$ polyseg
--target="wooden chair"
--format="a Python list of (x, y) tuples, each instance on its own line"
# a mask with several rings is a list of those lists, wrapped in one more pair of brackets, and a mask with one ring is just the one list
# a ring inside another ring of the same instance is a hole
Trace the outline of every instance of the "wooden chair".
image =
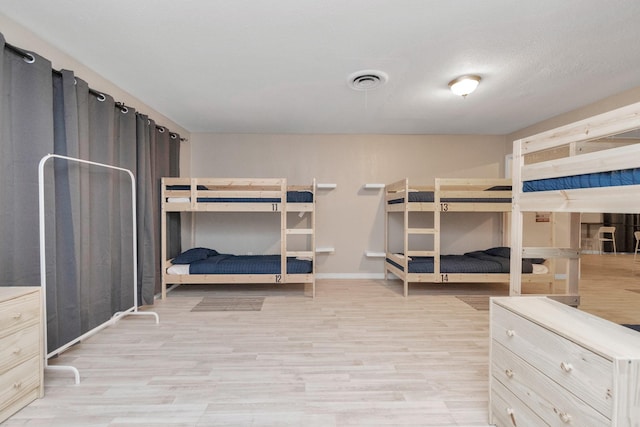
[(612, 226), (603, 226), (598, 229), (597, 238), (599, 242), (599, 251), (601, 255), (603, 252), (603, 246), (604, 242), (612, 242), (613, 246), (613, 251), (615, 255), (617, 252), (615, 239), (615, 235), (616, 227)]
[(636, 231), (635, 230), (634, 235), (636, 241), (634, 255), (634, 260), (635, 262), (636, 258), (638, 252), (640, 240), (640, 231)]

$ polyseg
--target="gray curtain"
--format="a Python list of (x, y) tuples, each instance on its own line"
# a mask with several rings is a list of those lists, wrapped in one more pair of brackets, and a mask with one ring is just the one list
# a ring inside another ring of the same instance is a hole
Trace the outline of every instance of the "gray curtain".
[[(55, 159), (54, 163), (55, 201), (55, 215), (48, 219), (47, 227), (56, 229), (56, 265), (60, 267), (54, 279), (47, 279), (47, 296), (52, 299), (47, 306), (49, 330), (47, 348), (54, 349), (108, 320), (115, 312), (129, 309), (133, 304), (133, 289), (132, 200), (131, 187), (128, 175), (122, 172)], [(68, 70), (53, 75), (55, 153), (120, 167), (136, 171), (136, 146), (135, 111), (121, 111), (111, 97), (92, 94), (85, 82), (77, 78)]]
[(138, 185), (137, 198), (138, 257), (138, 284), (139, 300), (141, 304), (152, 304), (156, 287), (157, 268), (159, 258), (156, 254), (156, 248), (159, 244), (158, 234), (155, 229), (160, 227), (155, 218), (156, 210), (154, 203), (154, 192), (149, 187), (153, 187), (152, 172), (152, 166), (156, 160), (151, 158), (152, 146), (152, 136), (155, 131), (155, 126), (152, 126), (151, 121), (146, 115), (136, 114), (136, 138), (137, 142), (136, 163)]
[[(40, 286), (38, 208), (38, 163), (42, 157), (53, 151), (53, 132), (51, 108), (52, 102), (52, 75), (50, 62), (34, 54), (34, 63), (27, 63), (24, 57), (6, 47), (4, 37), (0, 33), (0, 52), (2, 56), (0, 64), (0, 286)], [(48, 251), (53, 252), (55, 240), (51, 234), (48, 239)], [(52, 274), (55, 264), (52, 260), (47, 267), (48, 274)], [(53, 207), (49, 204), (48, 216), (52, 214)], [(52, 187), (46, 189), (51, 193)]]
[[(154, 200), (154, 218), (156, 222), (156, 227), (157, 235), (160, 236), (161, 204), (159, 197), (161, 189), (161, 177), (175, 177), (179, 176), (179, 149), (180, 139), (179, 135), (170, 132), (164, 128), (156, 126), (152, 121), (153, 126), (152, 141), (151, 147), (152, 169), (151, 173), (154, 186), (153, 194)], [(181, 250), (181, 242), (180, 229), (181, 225), (179, 212), (167, 213), (167, 256), (170, 258), (177, 256)], [(160, 292), (161, 288), (161, 263), (159, 262), (156, 267), (155, 293)], [(155, 259), (160, 260), (161, 256), (160, 249), (160, 245), (156, 245)]]
[[(19, 49), (5, 47), (4, 39), (0, 33), (2, 64), (0, 68), (0, 177), (0, 242), (0, 286), (39, 286), (38, 180), (37, 175), (39, 160), (49, 152), (130, 169), (136, 177), (137, 254), (133, 253), (132, 198), (129, 176), (121, 172), (56, 159), (48, 162), (45, 171), (47, 249), (47, 349), (52, 351), (108, 320), (116, 312), (131, 308), (134, 302), (133, 287), (134, 259), (137, 255), (138, 304), (153, 304), (154, 295), (159, 289), (159, 182), (161, 176), (178, 176), (180, 136), (157, 126), (149, 118), (115, 102), (111, 96), (93, 91), (71, 71), (53, 71), (48, 61), (33, 54), (35, 62), (27, 63)], [(179, 217), (172, 235), (179, 251)]]
[[(80, 289), (79, 285), (82, 272), (80, 268), (82, 247), (81, 234), (74, 231), (81, 227), (80, 196), (81, 184), (84, 172), (77, 164), (54, 160), (55, 189), (57, 208), (68, 211), (66, 215), (57, 215), (47, 216), (47, 229), (56, 228), (56, 245), (54, 253), (47, 251), (47, 257), (54, 256), (57, 267), (55, 277), (47, 279), (48, 348), (53, 349), (78, 337), (82, 332), (80, 313), (77, 307), (81, 306)], [(81, 157), (79, 142), (87, 137), (79, 128), (78, 110), (73, 76), (68, 73), (59, 74), (53, 73), (53, 91), (54, 103), (58, 108), (53, 109), (54, 121), (54, 153), (76, 158)]]

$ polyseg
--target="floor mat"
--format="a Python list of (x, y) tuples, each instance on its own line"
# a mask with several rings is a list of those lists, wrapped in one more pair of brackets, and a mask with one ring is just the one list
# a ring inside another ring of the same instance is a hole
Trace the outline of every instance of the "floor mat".
[(193, 312), (230, 311), (261, 311), (265, 297), (206, 297), (191, 310)]
[(461, 295), (456, 297), (470, 306), (476, 310), (485, 311), (489, 310), (490, 296), (488, 295)]

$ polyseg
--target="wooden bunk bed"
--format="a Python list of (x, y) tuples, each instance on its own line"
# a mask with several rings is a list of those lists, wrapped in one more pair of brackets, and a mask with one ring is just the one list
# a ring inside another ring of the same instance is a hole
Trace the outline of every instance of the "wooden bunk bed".
[[(488, 283), (499, 282), (508, 283), (510, 279), (509, 249), (503, 246), (461, 255), (447, 255), (441, 253), (442, 233), (440, 217), (448, 212), (489, 212), (502, 213), (505, 225), (512, 208), (511, 187), (511, 179), (470, 179), (436, 178), (434, 185), (410, 185), (409, 180), (404, 179), (385, 186), (385, 278), (390, 272), (404, 281), (404, 295), (408, 296), (408, 285), (412, 282), (437, 283)], [(402, 214), (403, 237), (403, 251), (390, 251), (390, 216)], [(525, 268), (527, 280), (551, 283), (553, 278), (545, 267), (534, 268), (531, 261), (540, 263), (544, 260), (525, 260)], [(422, 213), (432, 216), (432, 226), (424, 227), (413, 227), (410, 222), (411, 213)], [(416, 249), (410, 246), (411, 237), (418, 235), (431, 235), (433, 243), (426, 249)]]
[[(512, 174), (514, 207), (512, 221), (511, 243), (512, 253), (511, 261), (514, 266), (524, 257), (530, 256), (561, 259), (566, 261), (566, 286), (563, 292), (554, 294), (553, 298), (571, 305), (579, 305), (579, 277), (581, 244), (580, 227), (580, 213), (640, 213), (640, 138), (611, 138), (640, 128), (640, 102), (631, 105), (602, 114), (526, 138), (514, 141)], [(569, 213), (568, 247), (523, 247), (523, 213), (537, 211), (560, 212)], [(510, 295), (521, 295), (522, 276), (514, 273), (510, 283)]]
[[(167, 285), (182, 284), (310, 283), (312, 287), (312, 296), (315, 297), (315, 206), (316, 182), (305, 186), (288, 186), (285, 178), (268, 179), (216, 178), (163, 178), (161, 186), (162, 222), (162, 299), (166, 298)], [(280, 250), (277, 255), (243, 255), (221, 254), (212, 248), (191, 248), (172, 260), (167, 257), (167, 227), (166, 215), (171, 212), (215, 212), (257, 212), (279, 216)], [(305, 250), (299, 250), (302, 243), (298, 242), (295, 251), (290, 241), (294, 236), (301, 236)], [(309, 215), (303, 223), (293, 224), (290, 216), (298, 217)]]

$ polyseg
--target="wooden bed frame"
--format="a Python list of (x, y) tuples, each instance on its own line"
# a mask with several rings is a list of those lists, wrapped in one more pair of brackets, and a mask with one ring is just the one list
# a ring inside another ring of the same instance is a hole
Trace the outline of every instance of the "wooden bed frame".
[[(581, 243), (580, 228), (580, 213), (640, 213), (640, 185), (631, 185), (546, 191), (523, 192), (523, 183), (527, 181), (637, 168), (640, 167), (640, 140), (625, 140), (622, 144), (608, 137), (640, 128), (640, 102), (624, 107), (526, 138), (514, 141), (512, 174), (514, 207), (512, 221), (511, 243), (512, 253), (511, 257), (512, 269), (524, 257), (538, 257), (564, 259), (567, 264), (567, 278), (564, 293), (553, 297), (571, 305), (579, 305), (579, 279)], [(536, 211), (569, 212), (569, 247), (523, 247), (523, 213)], [(513, 273), (510, 284), (510, 295), (521, 295), (522, 275)]]
[[(267, 179), (237, 178), (162, 178), (161, 195), (162, 213), (161, 217), (162, 299), (166, 298), (168, 284), (225, 284), (268, 283), (280, 284), (287, 283), (310, 283), (312, 287), (312, 296), (315, 297), (315, 217), (316, 183), (315, 178), (310, 186), (288, 186), (285, 178)], [(167, 227), (166, 215), (170, 212), (262, 212), (280, 215), (280, 242), (281, 274), (168, 274), (167, 270), (173, 263), (167, 257)], [(312, 261), (312, 272), (307, 274), (287, 274), (286, 269), (286, 257), (304, 257)], [(307, 250), (293, 251), (287, 248), (287, 238), (294, 235), (308, 235)], [(296, 203), (287, 202), (287, 191), (307, 191), (313, 194), (313, 202)], [(275, 199), (280, 200), (276, 202), (257, 201), (253, 202), (199, 202), (198, 198), (230, 198)], [(308, 227), (288, 227), (288, 213), (309, 214)], [(181, 189), (171, 189), (179, 185)]]
[[(510, 273), (440, 273), (440, 264), (441, 248), (441, 215), (451, 212), (491, 212), (502, 213), (504, 224), (507, 224), (512, 207), (511, 200), (512, 191), (488, 191), (487, 189), (498, 186), (511, 186), (511, 179), (470, 179), (436, 178), (433, 186), (410, 184), (407, 178), (385, 186), (385, 278), (390, 272), (404, 281), (404, 296), (408, 296), (408, 284), (412, 282), (435, 283), (493, 283), (497, 282), (508, 283), (510, 279)], [(407, 256), (400, 256), (389, 249), (389, 218), (393, 213), (403, 213), (403, 253)], [(412, 256), (434, 257), (434, 273), (408, 273), (408, 259)], [(409, 215), (413, 212), (422, 212), (433, 216), (433, 228), (414, 228), (409, 226)], [(410, 235), (433, 235), (433, 250), (415, 250), (409, 247)], [(434, 191), (434, 202), (410, 202), (407, 196), (410, 191)], [(554, 274), (525, 274), (525, 281), (531, 281), (552, 283)], [(445, 201), (451, 199), (508, 199), (508, 201)], [(390, 204), (389, 200), (396, 200), (402, 197), (404, 202)], [(506, 247), (506, 236), (503, 236), (503, 243)], [(399, 268), (394, 263), (403, 267)]]

